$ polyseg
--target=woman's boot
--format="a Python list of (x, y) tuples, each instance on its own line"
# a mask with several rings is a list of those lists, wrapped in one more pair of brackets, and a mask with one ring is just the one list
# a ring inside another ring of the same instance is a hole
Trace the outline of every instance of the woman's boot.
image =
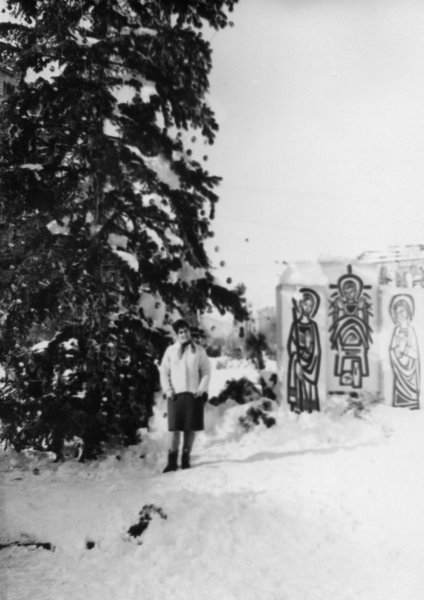
[(171, 471), (176, 471), (178, 467), (177, 464), (178, 451), (169, 451), (168, 454), (168, 462), (166, 466), (163, 470), (163, 474)]
[(186, 469), (190, 468), (190, 454), (188, 450), (184, 450), (183, 448), (182, 457), (181, 467), (182, 469)]

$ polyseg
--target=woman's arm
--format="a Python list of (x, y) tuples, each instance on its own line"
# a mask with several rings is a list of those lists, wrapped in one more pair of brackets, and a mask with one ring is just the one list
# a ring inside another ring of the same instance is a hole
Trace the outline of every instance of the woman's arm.
[(163, 392), (166, 397), (174, 395), (173, 387), (171, 381), (171, 376), (170, 353), (168, 348), (163, 357), (160, 367), (160, 379), (161, 387)]
[(196, 395), (200, 395), (208, 391), (211, 373), (210, 366), (210, 362), (204, 349), (203, 348), (199, 348), (199, 383)]

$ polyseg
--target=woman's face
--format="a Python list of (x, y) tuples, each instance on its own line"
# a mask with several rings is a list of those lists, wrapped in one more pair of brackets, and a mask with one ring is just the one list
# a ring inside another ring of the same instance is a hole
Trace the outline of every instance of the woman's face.
[(182, 343), (189, 341), (191, 337), (190, 332), (190, 330), (186, 327), (182, 327), (178, 329), (177, 336), (179, 342)]

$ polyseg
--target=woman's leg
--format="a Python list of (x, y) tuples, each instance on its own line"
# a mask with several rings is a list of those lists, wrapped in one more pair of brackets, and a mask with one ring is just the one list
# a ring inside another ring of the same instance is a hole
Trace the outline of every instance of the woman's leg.
[(170, 432), (169, 433), (169, 451), (172, 452), (178, 452), (179, 448), (180, 440), (180, 432), (178, 431), (172, 431)]
[(195, 436), (195, 431), (191, 430), (184, 432), (183, 443), (183, 452), (187, 452), (190, 453), (192, 448)]
[(190, 454), (193, 444), (195, 436), (195, 431), (191, 430), (184, 432), (183, 446), (182, 457), (181, 467), (184, 469), (190, 468)]

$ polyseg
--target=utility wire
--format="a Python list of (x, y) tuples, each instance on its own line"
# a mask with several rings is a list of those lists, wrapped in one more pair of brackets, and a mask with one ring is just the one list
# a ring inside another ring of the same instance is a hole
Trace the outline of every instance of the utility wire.
[[(218, 221), (218, 220), (248, 223), (263, 227), (268, 227), (272, 229), (277, 229), (285, 231), (298, 231), (308, 233), (314, 233), (320, 235), (324, 235), (328, 238), (328, 230), (326, 230), (315, 228), (299, 227), (299, 226), (281, 223), (258, 221), (259, 220), (248, 219), (241, 217), (234, 217), (226, 215), (216, 215), (214, 221)], [(348, 231), (345, 230), (343, 233), (343, 237), (357, 237), (353, 232), (350, 236)]]

